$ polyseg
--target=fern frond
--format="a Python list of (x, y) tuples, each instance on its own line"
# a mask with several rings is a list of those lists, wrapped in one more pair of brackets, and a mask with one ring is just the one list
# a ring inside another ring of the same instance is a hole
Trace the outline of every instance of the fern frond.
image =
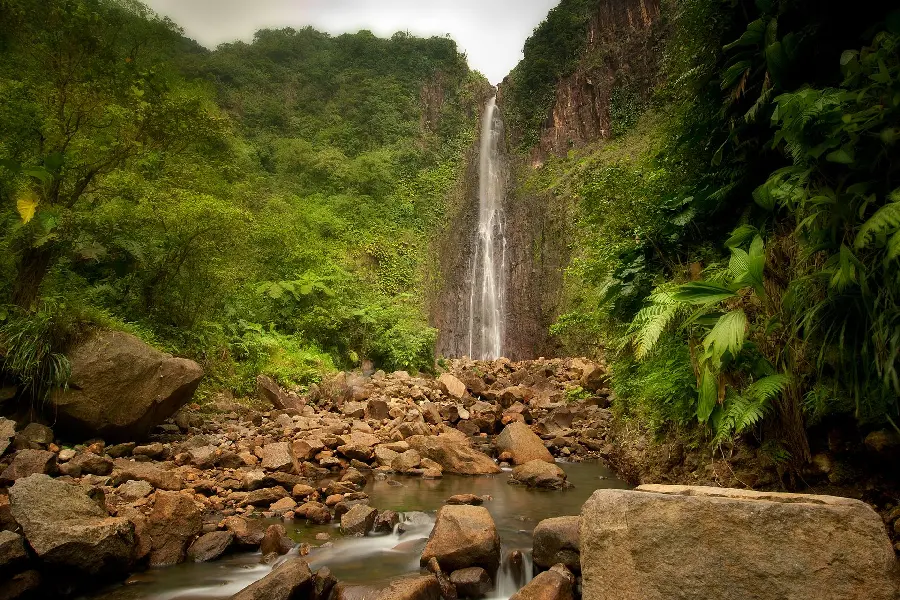
[(736, 310), (728, 313), (719, 318), (713, 328), (704, 340), (703, 344), (707, 355), (713, 360), (716, 365), (720, 364), (725, 352), (729, 352), (733, 356), (737, 356), (744, 344), (748, 322), (746, 315), (742, 310)]
[(870, 244), (872, 240), (883, 234), (888, 234), (900, 229), (900, 202), (894, 201), (882, 207), (877, 211), (861, 226), (854, 243), (856, 248), (863, 248)]

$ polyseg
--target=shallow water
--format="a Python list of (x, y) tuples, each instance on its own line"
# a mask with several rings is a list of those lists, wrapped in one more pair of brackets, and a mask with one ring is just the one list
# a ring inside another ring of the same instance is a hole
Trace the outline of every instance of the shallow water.
[[(627, 484), (615, 478), (612, 472), (600, 463), (560, 463), (574, 487), (564, 491), (537, 491), (507, 484), (509, 474), (505, 472), (494, 476), (468, 477), (448, 475), (439, 480), (424, 480), (419, 477), (394, 477), (402, 486), (391, 485), (386, 481), (370, 481), (365, 490), (370, 495), (370, 504), (380, 510), (392, 510), (402, 513), (404, 532), (361, 538), (345, 538), (340, 535), (338, 524), (308, 527), (304, 522), (283, 523), (294, 540), (320, 546), (324, 543), (315, 539), (315, 534), (325, 531), (333, 537), (331, 547), (314, 547), (307, 557), (313, 570), (327, 565), (339, 581), (352, 584), (380, 584), (402, 575), (418, 572), (420, 556), (434, 523), (434, 514), (449, 496), (466, 493), (490, 496), (494, 498), (484, 504), (496, 522), (504, 554), (516, 549), (531, 553), (531, 531), (540, 520), (550, 517), (579, 514), (582, 505), (594, 490), (604, 488), (627, 488)], [(260, 553), (239, 553), (208, 563), (187, 563), (173, 567), (152, 569), (132, 576), (126, 584), (91, 597), (105, 600), (197, 600), (224, 599), (267, 574), (272, 567), (259, 564)], [(495, 598), (508, 598), (516, 588), (501, 575)]]

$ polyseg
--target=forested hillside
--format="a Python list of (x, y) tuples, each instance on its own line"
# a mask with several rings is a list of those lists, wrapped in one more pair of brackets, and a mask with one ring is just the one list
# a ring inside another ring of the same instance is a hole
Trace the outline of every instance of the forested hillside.
[[(576, 215), (563, 312), (552, 330), (570, 354), (605, 348), (612, 361), (617, 410), (659, 433), (685, 427), (705, 434), (715, 447), (742, 434), (755, 434), (771, 462), (804, 465), (812, 454), (808, 433), (820, 425), (861, 427), (861, 433), (899, 426), (897, 359), (900, 350), (898, 182), (900, 118), (900, 15), (873, 3), (809, 2), (805, 0), (613, 2), (587, 7), (584, 2), (563, 0), (525, 45), (525, 57), (500, 89), (525, 162), (548, 127), (565, 127), (548, 119), (555, 99), (549, 81), (557, 83), (557, 97), (581, 77), (600, 88), (576, 110), (599, 110), (603, 136), (587, 144), (572, 130), (570, 146), (521, 178), (519, 195), (552, 192), (556, 203), (572, 202)], [(620, 10), (627, 25), (619, 28), (601, 19), (608, 41), (585, 42), (591, 13)], [(635, 57), (620, 52), (639, 38), (655, 46), (653, 72), (636, 68)]]
[(208, 370), (207, 385), (246, 394), (257, 373), (268, 373), (287, 386), (305, 385), (335, 367), (352, 367), (367, 358), (388, 369), (432, 367), (435, 332), (427, 326), (424, 291), (434, 276), (427, 241), (439, 225), (465, 149), (476, 136), (479, 103), (488, 82), (469, 68), (452, 39), (421, 39), (400, 33), (382, 40), (368, 32), (334, 37), (309, 29), (260, 30), (251, 44), (233, 42), (211, 52), (184, 38), (177, 26), (130, 0), (3, 0), (0, 5), (0, 203), (3, 249), (0, 270), (0, 342), (7, 368), (40, 397), (50, 384), (65, 381), (66, 362), (60, 354), (72, 338), (92, 325), (126, 329), (164, 349), (199, 359)]

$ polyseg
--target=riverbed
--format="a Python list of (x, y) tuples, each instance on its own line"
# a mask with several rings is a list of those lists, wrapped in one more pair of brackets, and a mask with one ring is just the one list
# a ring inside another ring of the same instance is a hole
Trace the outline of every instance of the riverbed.
[[(433, 525), (436, 511), (452, 495), (469, 493), (492, 498), (484, 503), (496, 523), (505, 557), (511, 550), (521, 550), (526, 556), (526, 570), (530, 570), (531, 532), (538, 522), (549, 517), (579, 514), (582, 505), (595, 489), (629, 487), (600, 462), (560, 463), (573, 487), (562, 491), (533, 490), (507, 484), (509, 471), (493, 476), (469, 477), (447, 475), (440, 479), (428, 480), (417, 477), (392, 476), (386, 480), (370, 480), (365, 488), (372, 506), (401, 513), (402, 523), (393, 533), (362, 538), (341, 536), (338, 523), (321, 526), (308, 525), (303, 521), (283, 523), (294, 541), (310, 543), (313, 547), (307, 558), (312, 569), (327, 566), (339, 581), (349, 584), (378, 585), (400, 576), (418, 572), (420, 556)], [(257, 553), (233, 553), (217, 561), (206, 563), (186, 563), (171, 567), (150, 569), (129, 578), (126, 583), (90, 596), (98, 600), (224, 600), (267, 574), (272, 566), (260, 564), (261, 555)], [(502, 568), (493, 598), (507, 599), (518, 587), (516, 580)], [(315, 536), (324, 531), (332, 537), (329, 543), (317, 540)]]

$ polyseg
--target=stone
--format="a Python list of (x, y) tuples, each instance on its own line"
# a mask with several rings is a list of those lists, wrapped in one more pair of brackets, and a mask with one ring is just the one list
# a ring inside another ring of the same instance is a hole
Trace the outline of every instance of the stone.
[(201, 511), (190, 497), (178, 492), (160, 491), (156, 493), (153, 509), (148, 516), (148, 530), (151, 540), (150, 565), (155, 566), (173, 565), (184, 561), (188, 547), (201, 530), (202, 526)]
[(373, 453), (372, 447), (366, 444), (346, 444), (338, 447), (337, 449), (339, 453), (349, 459), (353, 459), (365, 462), (371, 460)]
[(596, 392), (606, 387), (608, 383), (608, 376), (605, 370), (599, 365), (595, 364), (591, 364), (586, 366), (580, 379), (580, 383), (581, 387), (590, 392)]
[(80, 470), (81, 474), (90, 474), (104, 476), (112, 474), (114, 466), (113, 460), (105, 456), (101, 456), (90, 452), (82, 452), (68, 462), (66, 466), (76, 467)]
[(539, 522), (533, 532), (533, 561), (536, 566), (547, 569), (556, 564), (563, 564), (575, 573), (580, 573), (580, 516), (564, 516), (545, 519)]
[(291, 558), (275, 567), (269, 574), (232, 596), (231, 600), (296, 600), (307, 597), (312, 590), (312, 574), (305, 560), (298, 558)]
[(18, 479), (9, 490), (12, 515), (22, 528), (25, 537), (37, 556), (47, 564), (68, 569), (84, 576), (98, 576), (124, 573), (131, 566), (135, 541), (134, 525), (127, 519), (120, 517), (111, 517), (79, 487), (52, 478), (42, 473)]
[(332, 520), (332, 515), (328, 508), (321, 504), (316, 502), (311, 502), (304, 505), (306, 507), (302, 515), (311, 523), (320, 525), (330, 523)]
[(284, 526), (278, 524), (268, 526), (260, 545), (260, 551), (264, 556), (273, 552), (279, 555), (287, 554), (294, 546), (293, 541), (288, 536)]
[(397, 456), (391, 463), (391, 468), (394, 470), (402, 473), (418, 467), (422, 459), (421, 455), (415, 450), (411, 449)]
[(362, 487), (366, 484), (367, 478), (358, 469), (351, 467), (345, 472), (340, 481), (350, 483), (357, 486)]
[(26, 562), (28, 557), (25, 546), (24, 539), (16, 533), (9, 531), (0, 531), (0, 575), (11, 573), (17, 571)]
[(127, 502), (134, 502), (151, 494), (154, 488), (147, 481), (138, 481), (130, 480), (120, 485), (115, 489), (118, 496)]
[(472, 566), (479, 566), (491, 573), (496, 572), (500, 562), (500, 541), (494, 521), (486, 508), (466, 505), (445, 505), (438, 510), (435, 524), (419, 562), (425, 566), (432, 557), (437, 558), (441, 568), (449, 572)]
[(580, 533), (584, 600), (650, 600), (700, 598), (753, 598), (757, 600), (885, 600), (898, 598), (897, 562), (880, 517), (865, 503), (847, 498), (690, 486), (646, 485), (634, 491), (605, 489), (596, 491), (582, 508)]
[(161, 460), (165, 457), (166, 451), (166, 446), (158, 441), (153, 443), (135, 446), (132, 450), (131, 454), (134, 456), (145, 456), (151, 459), (157, 459)]
[(472, 494), (459, 494), (449, 497), (445, 502), (446, 504), (455, 505), (469, 505), (478, 506), (484, 503), (483, 497)]
[(46, 598), (47, 596), (40, 593), (41, 591), (42, 581), (40, 573), (36, 570), (29, 570), (15, 575), (5, 581), (0, 580), (0, 599), (5, 600), (18, 600)]
[(571, 573), (565, 574), (555, 569), (540, 573), (512, 596), (509, 600), (574, 600), (574, 578)]
[(524, 464), (533, 460), (542, 460), (549, 463), (553, 463), (554, 459), (539, 437), (525, 423), (517, 421), (507, 425), (496, 439), (494, 443), (499, 452), (509, 452), (512, 456), (512, 462), (516, 465)]
[(465, 384), (452, 374), (448, 373), (443, 373), (438, 377), (437, 381), (442, 391), (453, 398), (458, 399), (462, 399), (466, 393), (466, 388)]
[(312, 600), (328, 600), (331, 591), (338, 582), (336, 578), (332, 573), (328, 567), (320, 567), (315, 573), (313, 578), (312, 593)]
[(196, 362), (160, 352), (128, 333), (112, 331), (98, 331), (75, 345), (68, 353), (71, 373), (68, 389), (55, 391), (52, 396), (52, 404), (57, 426), (73, 435), (85, 437), (98, 436), (108, 441), (127, 441), (145, 438), (153, 427), (163, 422), (191, 399), (203, 375), (203, 370)]
[(2, 456), (6, 450), (11, 445), (11, 441), (15, 436), (15, 422), (5, 418), (0, 418), (0, 456)]
[(436, 579), (431, 575), (415, 576), (407, 577), (392, 581), (388, 587), (380, 591), (373, 600), (441, 600), (441, 589)]
[(457, 596), (457, 591), (455, 586), (443, 572), (436, 558), (430, 558), (426, 567), (434, 576), (440, 587), (442, 600), (456, 600)]
[(365, 417), (368, 419), (372, 419), (380, 421), (390, 417), (389, 413), (390, 409), (387, 402), (382, 399), (369, 399), (366, 404), (365, 413)]
[(340, 517), (341, 531), (346, 535), (364, 535), (372, 529), (378, 514), (377, 509), (364, 504), (356, 504), (348, 511)]
[(555, 464), (548, 463), (541, 460), (534, 460), (518, 466), (513, 469), (509, 482), (526, 486), (532, 488), (557, 489), (563, 489), (572, 485), (567, 482), (565, 471)]
[(129, 480), (146, 481), (156, 488), (171, 491), (176, 491), (184, 488), (184, 483), (181, 477), (171, 469), (163, 469), (153, 464), (133, 461), (124, 458), (114, 459), (114, 469), (112, 475), (112, 485), (119, 485)]
[(486, 570), (480, 567), (467, 567), (469, 568), (460, 569), (453, 571), (450, 575), (450, 581), (455, 586), (458, 596), (465, 598), (481, 598), (486, 596), (493, 588), (491, 577)]
[(271, 405), (275, 408), (280, 410), (291, 409), (301, 409), (305, 404), (300, 397), (295, 394), (284, 391), (271, 377), (261, 374), (257, 376), (257, 395), (260, 400)]
[(250, 506), (268, 506), (281, 499), (289, 496), (286, 490), (278, 485), (273, 487), (259, 489), (249, 492), (247, 496), (239, 503), (239, 507)]
[(292, 510), (297, 506), (297, 502), (293, 498), (289, 497), (284, 497), (274, 503), (269, 507), (269, 511), (279, 514)]
[(315, 488), (309, 485), (305, 484), (296, 484), (292, 489), (291, 496), (295, 499), (299, 500), (304, 499), (316, 492)]
[(15, 455), (12, 462), (0, 475), (0, 481), (13, 482), (21, 478), (27, 477), (34, 474), (53, 474), (56, 470), (56, 455), (52, 452), (42, 450), (27, 449), (18, 451)]
[(125, 442), (123, 443), (117, 444), (105, 447), (105, 453), (113, 459), (125, 457), (131, 455), (136, 447), (136, 442)]
[(230, 531), (212, 531), (202, 535), (190, 545), (187, 551), (187, 559), (193, 562), (206, 562), (217, 559), (223, 555), (231, 546), (234, 543), (235, 537), (234, 533)]
[(372, 531), (376, 533), (391, 533), (400, 521), (400, 516), (397, 512), (390, 510), (380, 511), (376, 518), (373, 526)]
[(49, 427), (39, 423), (34, 422), (28, 424), (20, 431), (15, 436), (13, 444), (18, 449), (44, 449), (53, 442), (54, 438), (53, 430)]
[(258, 548), (264, 536), (264, 531), (262, 528), (262, 522), (257, 520), (250, 520), (240, 516), (229, 516), (224, 519), (223, 524), (226, 530), (233, 533), (235, 542), (239, 547), (246, 549), (254, 549)]
[(205, 445), (198, 447), (189, 449), (188, 452), (191, 464), (201, 469), (208, 469), (214, 467), (218, 460), (217, 449), (214, 445)]
[(289, 442), (279, 442), (275, 443), (267, 444), (261, 449), (262, 469), (273, 471), (290, 471), (293, 465), (293, 461)]
[(499, 474), (501, 470), (490, 457), (474, 449), (466, 442), (462, 442), (456, 437), (445, 433), (437, 436), (413, 436), (405, 441), (423, 457), (430, 459), (440, 464), (445, 473), (451, 473), (468, 475)]

